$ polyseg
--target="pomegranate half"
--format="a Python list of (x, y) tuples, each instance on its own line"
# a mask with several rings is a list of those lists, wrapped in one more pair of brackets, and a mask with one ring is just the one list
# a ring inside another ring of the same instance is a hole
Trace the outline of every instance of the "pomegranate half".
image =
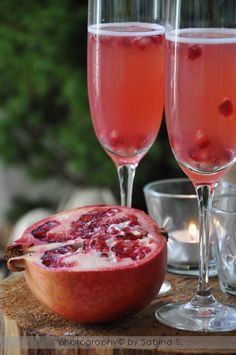
[(10, 271), (25, 271), (25, 278), (28, 286), (36, 298), (54, 312), (66, 319), (82, 323), (99, 323), (111, 321), (122, 317), (129, 313), (133, 313), (139, 311), (145, 307), (159, 291), (164, 279), (166, 268), (167, 241), (161, 231), (150, 217), (140, 210), (118, 206), (86, 206), (81, 208), (65, 211), (46, 218), (27, 228), (22, 237), (7, 247), (8, 267)]

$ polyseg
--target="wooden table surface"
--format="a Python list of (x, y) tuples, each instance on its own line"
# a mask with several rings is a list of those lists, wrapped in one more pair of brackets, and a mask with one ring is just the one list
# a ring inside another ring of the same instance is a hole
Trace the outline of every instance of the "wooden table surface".
[[(31, 294), (24, 280), (23, 274), (13, 275), (3, 281), (0, 285), (0, 332), (6, 339), (12, 336), (28, 339), (29, 336), (38, 337), (43, 336), (62, 337), (64, 340), (66, 336), (87, 337), (104, 337), (132, 339), (134, 337), (138, 339), (155, 340), (164, 339), (158, 350), (158, 345), (153, 349), (148, 346), (145, 350), (144, 348), (126, 349), (123, 347), (120, 349), (106, 349), (102, 348), (96, 349), (64, 349), (38, 350), (34, 349), (26, 351), (13, 349), (5, 349), (0, 339), (0, 355), (37, 354), (102, 354), (106, 355), (111, 354), (181, 354), (216, 354), (229, 353), (236, 354), (236, 331), (221, 333), (211, 333), (191, 332), (183, 331), (168, 327), (156, 321), (154, 314), (155, 308), (159, 305), (165, 303), (183, 301), (187, 301), (194, 295), (197, 283), (197, 279), (188, 277), (178, 276), (168, 273), (166, 279), (170, 281), (172, 285), (171, 291), (167, 294), (161, 297), (157, 296), (149, 306), (141, 312), (133, 316), (111, 324), (85, 326), (69, 322), (58, 317), (41, 305), (38, 302)], [(211, 278), (210, 283), (214, 294), (216, 298), (225, 303), (236, 304), (236, 297), (231, 296), (224, 294), (220, 291), (217, 278)], [(202, 347), (195, 350), (181, 348), (178, 343), (178, 339), (191, 340), (192, 338), (200, 344), (202, 343)], [(176, 347), (173, 343), (171, 347), (164, 343), (171, 339), (177, 340)], [(221, 345), (218, 349), (213, 349), (210, 345), (218, 341)], [(223, 345), (235, 339), (235, 343), (231, 347)]]

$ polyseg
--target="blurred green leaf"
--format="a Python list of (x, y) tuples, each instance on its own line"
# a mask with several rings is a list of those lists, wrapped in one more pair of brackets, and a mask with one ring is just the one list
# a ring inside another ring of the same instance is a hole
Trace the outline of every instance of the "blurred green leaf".
[[(55, 176), (59, 179), (65, 180), (78, 185), (105, 185), (118, 191), (118, 181), (113, 163), (103, 150), (97, 140), (92, 127), (89, 111), (86, 82), (86, 61), (87, 1), (83, 0), (34, 0), (0, 0), (0, 158), (9, 164), (18, 164), (24, 167), (32, 177), (42, 179)], [(168, 147), (166, 132), (162, 129), (157, 141), (138, 167), (135, 183), (135, 189), (140, 189), (147, 182), (151, 180), (164, 177), (174, 173), (177, 165)], [(138, 197), (134, 196), (134, 205), (139, 205)]]

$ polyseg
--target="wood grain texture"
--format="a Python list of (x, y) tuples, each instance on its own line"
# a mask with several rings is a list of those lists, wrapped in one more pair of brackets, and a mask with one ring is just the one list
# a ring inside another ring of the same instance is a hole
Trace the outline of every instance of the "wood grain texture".
[[(17, 275), (13, 275), (3, 281), (0, 285), (0, 331), (3, 336), (19, 336), (23, 337), (32, 336), (63, 336), (67, 335), (84, 336), (151, 336), (155, 337), (162, 336), (195, 336), (222, 335), (222, 333), (197, 333), (182, 331), (165, 326), (155, 320), (154, 313), (156, 306), (165, 303), (183, 301), (187, 301), (194, 295), (198, 279), (178, 276), (171, 274), (167, 274), (167, 279), (172, 283), (172, 290), (167, 295), (160, 297), (156, 297), (150, 305), (143, 311), (133, 316), (113, 323), (102, 325), (83, 325), (69, 322), (57, 316), (43, 306), (33, 297), (26, 284), (22, 273)], [(102, 349), (98, 350), (94, 349), (75, 350), (50, 350), (37, 352), (34, 348), (27, 352), (10, 352), (9, 355), (36, 354), (69, 354), (100, 354), (108, 355), (111, 354), (119, 355), (134, 354), (168, 354), (168, 352), (162, 352), (155, 350), (150, 351), (148, 350)], [(220, 291), (217, 278), (213, 278), (209, 280), (214, 294), (220, 301), (227, 303), (236, 304), (236, 297), (231, 296), (224, 294)], [(191, 351), (191, 353), (201, 353), (210, 354), (206, 349), (202, 352)], [(224, 333), (224, 335), (236, 335), (236, 331)], [(0, 349), (0, 355), (8, 355), (8, 353)], [(236, 354), (236, 349), (232, 349), (232, 352), (226, 351), (228, 353)], [(173, 348), (171, 354), (178, 353), (178, 348), (174, 353)], [(187, 354), (190, 352), (180, 352)]]

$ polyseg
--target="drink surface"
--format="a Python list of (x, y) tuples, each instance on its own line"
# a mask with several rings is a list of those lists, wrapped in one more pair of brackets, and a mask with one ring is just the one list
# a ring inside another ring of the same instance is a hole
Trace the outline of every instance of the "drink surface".
[(166, 38), (166, 118), (170, 143), (177, 160), (187, 175), (194, 181), (201, 183), (214, 182), (219, 180), (227, 171), (235, 160), (236, 140), (236, 30), (230, 29), (213, 29), (188, 29), (179, 30), (178, 35), (174, 32), (167, 33)]
[(163, 108), (164, 52), (164, 27), (155, 24), (141, 23), (116, 23), (96, 26), (91, 24), (88, 29), (88, 85), (91, 114), (96, 134), (100, 142), (107, 152), (117, 164), (137, 163), (151, 146), (156, 137), (161, 123)]

